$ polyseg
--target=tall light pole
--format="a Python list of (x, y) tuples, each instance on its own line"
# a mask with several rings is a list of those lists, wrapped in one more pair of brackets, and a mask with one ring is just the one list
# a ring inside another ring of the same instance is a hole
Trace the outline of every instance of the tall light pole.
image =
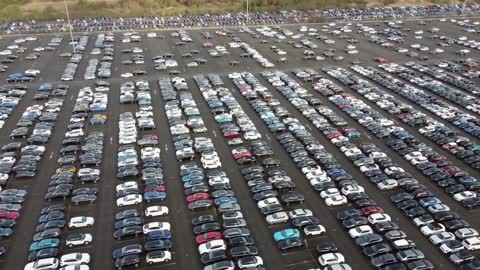
[(246, 0), (247, 4), (246, 11), (247, 9), (247, 19), (246, 20), (248, 26), (249, 20), (249, 0)]
[(467, 0), (464, 0), (464, 1), (461, 13), (463, 16), (464, 12), (465, 8), (466, 8), (466, 4)]
[(64, 2), (67, 18), (68, 25), (70, 34), (71, 40), (72, 45), (74, 54), (76, 53), (75, 44), (73, 39), (72, 26), (70, 22), (70, 20), (68, 8), (67, 2), (68, 1), (64, 0)]

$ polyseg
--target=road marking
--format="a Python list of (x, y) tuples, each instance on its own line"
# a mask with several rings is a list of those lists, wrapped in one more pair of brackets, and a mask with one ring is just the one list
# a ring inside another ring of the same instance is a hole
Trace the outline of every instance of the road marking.
[(215, 131), (212, 131), (214, 137), (218, 136), (217, 135)]
[(70, 100), (73, 100), (73, 95), (71, 95), (70, 98)]
[(265, 135), (267, 139), (267, 140), (271, 140), (268, 134), (266, 135)]
[(168, 145), (165, 145), (165, 151), (168, 151)]
[(157, 90), (155, 88), (154, 90), (154, 94), (156, 95), (157, 94)]
[(52, 159), (53, 155), (53, 153), (52, 151), (49, 157), (49, 159)]
[(110, 137), (110, 144), (113, 144), (113, 139), (114, 138)]

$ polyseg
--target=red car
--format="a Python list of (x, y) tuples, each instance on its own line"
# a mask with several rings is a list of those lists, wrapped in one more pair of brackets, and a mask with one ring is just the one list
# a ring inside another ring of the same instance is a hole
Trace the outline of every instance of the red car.
[(370, 206), (362, 208), (361, 209), (362, 213), (366, 216), (368, 216), (377, 213), (384, 213), (384, 212), (383, 208), (376, 206)]
[(0, 211), (0, 218), (8, 219), (12, 219), (15, 220), (19, 218), (20, 216), (21, 215), (17, 212), (13, 211)]
[(343, 135), (341, 134), (343, 133), (337, 132), (333, 133), (329, 134), (328, 133), (327, 138), (331, 140), (332, 139), (336, 138)]
[(163, 185), (161, 185), (156, 188), (146, 188), (145, 187), (144, 192), (153, 192), (151, 191), (161, 192), (165, 191), (165, 186)]
[(196, 236), (196, 241), (199, 245), (210, 241), (213, 240), (218, 240), (222, 239), (222, 236), (220, 232), (209, 232)]
[(214, 47), (212, 43), (203, 43), (202, 47), (203, 46), (205, 48), (213, 48)]
[(434, 156), (430, 156), (429, 159), (432, 162), (436, 162), (448, 160), (447, 159), (445, 156), (436, 155), (432, 155)]
[(375, 61), (382, 64), (385, 63), (389, 63), (387, 62), (389, 61), (384, 58), (376, 58)]
[(246, 151), (240, 153), (236, 153), (234, 156), (234, 157), (236, 160), (246, 157), (252, 157), (252, 154), (250, 152)]
[(462, 171), (459, 167), (455, 166), (452, 166), (444, 168), (443, 167), (442, 171), (451, 175), (453, 175)]
[(188, 203), (194, 202), (200, 200), (208, 200), (209, 198), (209, 194), (207, 193), (194, 193), (196, 194), (189, 195), (186, 199)]
[(224, 132), (224, 137), (229, 138), (235, 138), (239, 136), (239, 134), (240, 133), (236, 132), (231, 131), (233, 132)]

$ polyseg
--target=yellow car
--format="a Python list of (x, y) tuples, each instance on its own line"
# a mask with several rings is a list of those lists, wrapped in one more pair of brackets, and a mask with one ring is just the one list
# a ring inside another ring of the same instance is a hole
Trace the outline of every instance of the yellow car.
[(105, 115), (100, 114), (96, 114), (92, 116), (94, 118), (106, 120), (107, 118), (107, 116)]
[(63, 172), (68, 172), (75, 173), (76, 171), (76, 167), (71, 165), (67, 166), (64, 166), (60, 168), (57, 168), (55, 173), (58, 174), (62, 173)]

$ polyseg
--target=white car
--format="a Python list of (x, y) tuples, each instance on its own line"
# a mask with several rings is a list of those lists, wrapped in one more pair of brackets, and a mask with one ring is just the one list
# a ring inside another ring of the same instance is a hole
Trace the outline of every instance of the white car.
[(202, 244), (198, 247), (199, 252), (201, 255), (206, 253), (210, 253), (214, 251), (222, 250), (226, 250), (226, 246), (225, 241), (220, 239), (221, 240), (213, 240), (206, 243)]
[(383, 181), (382, 181), (377, 184), (377, 187), (381, 190), (390, 190), (395, 188), (398, 187), (398, 182), (396, 180), (392, 179), (388, 179)]
[(372, 234), (373, 232), (372, 228), (368, 225), (363, 225), (350, 229), (348, 232), (351, 238), (357, 238), (365, 235)]
[(33, 270), (52, 269), (57, 269), (59, 266), (59, 260), (56, 258), (51, 257), (51, 258), (40, 259), (29, 263), (26, 266), (25, 264), (24, 270)]
[(475, 197), (478, 195), (474, 192), (470, 191), (465, 191), (457, 193), (453, 196), (455, 200), (460, 201), (460, 202), (466, 199)]
[(150, 232), (160, 230), (165, 230), (169, 231), (171, 228), (171, 226), (169, 222), (151, 222), (144, 225), (143, 226), (143, 232), (144, 234), (148, 234)]
[(31, 76), (35, 77), (39, 75), (40, 74), (40, 70), (30, 69), (29, 69), (25, 71), (25, 75), (27, 76)]
[(68, 138), (79, 137), (84, 135), (84, 133), (83, 129), (73, 129), (73, 130), (66, 132), (65, 137)]
[(241, 269), (253, 269), (263, 265), (263, 259), (259, 256), (254, 256), (253, 257), (246, 259), (242, 259), (241, 257), (238, 261), (238, 267)]
[(460, 251), (464, 249), (464, 246), (462, 245), (458, 247), (452, 248), (452, 247), (448, 245), (448, 241), (447, 243), (442, 243), (444, 244), (440, 245), (440, 250), (445, 254), (455, 253)]
[(129, 78), (133, 77), (133, 74), (131, 73), (123, 73), (122, 75), (121, 73), (121, 78)]
[(387, 175), (391, 175), (397, 172), (404, 172), (404, 169), (400, 167), (391, 166), (393, 167), (389, 167), (384, 170), (384, 171)]
[(68, 224), (69, 228), (76, 228), (89, 227), (94, 225), (94, 218), (92, 217), (81, 216), (77, 216), (71, 218)]
[(117, 203), (116, 201), (118, 207), (124, 206), (135, 205), (141, 203), (143, 199), (141, 195), (139, 194), (130, 194), (128, 195), (117, 199)]
[(160, 216), (168, 215), (169, 211), (169, 208), (165, 206), (151, 206), (145, 209), (145, 216), (149, 217), (153, 217)]
[(309, 236), (310, 235), (321, 235), (321, 234), (326, 232), (326, 229), (321, 225), (309, 225), (305, 227), (304, 230), (305, 235)]
[(212, 159), (203, 159), (202, 161), (202, 165), (204, 169), (211, 169), (220, 168), (222, 165), (218, 158), (214, 158)]
[(442, 244), (447, 241), (451, 240), (455, 240), (455, 235), (449, 232), (441, 232), (430, 236), (429, 239), (434, 245), (438, 245)]
[(275, 197), (271, 197), (260, 201), (257, 203), (257, 207), (260, 208), (260, 209), (270, 205), (275, 205), (280, 204), (279, 200)]
[(391, 221), (391, 217), (387, 214), (380, 213), (376, 213), (368, 216), (368, 220), (370, 224), (374, 224), (382, 222), (387, 222)]
[(335, 195), (333, 196), (327, 197), (325, 200), (326, 205), (329, 206), (335, 206), (342, 205), (348, 203), (348, 201), (346, 197), (342, 195)]
[(116, 191), (119, 192), (123, 190), (134, 188), (132, 189), (138, 189), (138, 183), (134, 181), (128, 181), (126, 182), (125, 182), (116, 186)]
[(90, 261), (90, 255), (87, 253), (70, 253), (68, 254), (62, 255), (60, 259), (60, 266), (75, 265), (88, 264)]
[(311, 210), (307, 209), (298, 208), (293, 210), (292, 210), (288, 212), (289, 217), (293, 219), (293, 218), (302, 217), (308, 217), (313, 216), (313, 214)]
[(446, 231), (445, 230), (445, 226), (443, 224), (439, 223), (431, 223), (429, 224), (424, 226), (420, 229), (423, 234), (427, 236), (428, 236), (442, 232)]
[(332, 196), (340, 195), (340, 191), (336, 188), (329, 188), (320, 192), (320, 197), (324, 199), (325, 199)]
[(284, 223), (288, 221), (289, 219), (289, 218), (286, 212), (282, 211), (281, 212), (277, 212), (266, 216), (266, 220), (269, 225), (279, 224), (280, 223)]
[(465, 249), (472, 251), (479, 250), (480, 248), (480, 237), (472, 237), (463, 240), (462, 243)]
[(247, 131), (246, 133), (245, 131), (244, 138), (246, 140), (254, 140), (261, 139), (261, 137), (260, 133), (259, 133), (255, 131)]
[(356, 193), (362, 193), (364, 192), (364, 188), (362, 186), (354, 185), (347, 185), (343, 187), (341, 191), (343, 195), (348, 196), (349, 194)]
[(72, 238), (68, 238), (68, 236), (67, 235), (66, 246), (71, 247), (82, 245), (88, 245), (92, 242), (93, 238), (91, 234), (87, 233), (83, 233), (79, 234), (79, 237)]
[(345, 262), (345, 260), (344, 256), (340, 253), (325, 253), (327, 254), (323, 254), (318, 258), (319, 262), (322, 266), (326, 266), (331, 265), (340, 264)]
[(167, 262), (171, 261), (171, 256), (172, 256), (170, 251), (162, 251), (158, 250), (160, 251), (155, 251), (147, 253), (146, 258), (146, 260), (147, 264), (151, 264), (158, 263)]
[(422, 153), (418, 151), (413, 151), (415, 152), (412, 152), (408, 154), (404, 155), (404, 158), (409, 161), (415, 158), (422, 157), (423, 157), (423, 154)]

